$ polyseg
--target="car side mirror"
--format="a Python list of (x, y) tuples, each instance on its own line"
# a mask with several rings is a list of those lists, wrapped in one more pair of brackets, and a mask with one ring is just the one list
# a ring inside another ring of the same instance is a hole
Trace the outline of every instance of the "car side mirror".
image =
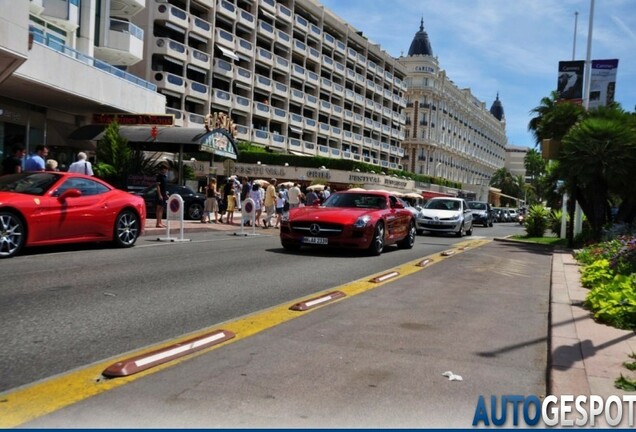
[(69, 198), (76, 198), (82, 196), (82, 194), (80, 190), (75, 188), (70, 188), (61, 193), (58, 197), (58, 200), (63, 201), (64, 201)]

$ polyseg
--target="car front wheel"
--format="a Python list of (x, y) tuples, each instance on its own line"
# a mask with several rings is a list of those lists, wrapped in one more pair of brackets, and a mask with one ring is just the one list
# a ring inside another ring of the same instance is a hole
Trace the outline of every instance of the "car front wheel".
[(20, 252), (26, 241), (26, 227), (23, 221), (15, 214), (11, 212), (0, 212), (0, 258), (10, 258)]
[(460, 227), (456, 233), (455, 234), (456, 236), (460, 238), (463, 237), (464, 233), (464, 224), (462, 223)]
[(140, 233), (140, 222), (138, 216), (131, 210), (123, 210), (117, 217), (114, 229), (114, 242), (116, 246), (124, 248), (132, 247), (135, 243)]
[(369, 253), (372, 255), (377, 256), (381, 254), (384, 248), (385, 242), (385, 231), (384, 226), (381, 222), (376, 225), (371, 243), (369, 247)]

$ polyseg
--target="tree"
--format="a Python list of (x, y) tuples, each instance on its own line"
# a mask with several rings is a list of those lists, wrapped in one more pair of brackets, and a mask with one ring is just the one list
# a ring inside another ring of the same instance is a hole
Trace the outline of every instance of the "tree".
[(609, 205), (609, 194), (612, 189), (629, 201), (633, 200), (633, 193), (630, 197), (625, 191), (634, 191), (633, 174), (636, 170), (636, 134), (634, 129), (625, 125), (625, 116), (617, 112), (611, 113), (604, 110), (592, 113), (590, 117), (572, 127), (563, 140), (563, 146), (560, 157), (560, 172), (567, 180), (583, 210), (591, 226), (594, 239), (600, 239), (602, 226), (607, 223), (610, 212)]
[(550, 97), (545, 97), (541, 99), (541, 104), (529, 112), (536, 115), (530, 121), (528, 125), (528, 130), (532, 132), (537, 145), (541, 144), (543, 139), (549, 139), (560, 140), (565, 136), (572, 126), (585, 117), (586, 113), (583, 107), (574, 103), (565, 101), (557, 103), (557, 92), (552, 92)]
[[(503, 194), (519, 198), (523, 198), (523, 178), (520, 176), (515, 177), (509, 170), (504, 167), (494, 172), (489, 185), (500, 189)], [(504, 197), (502, 197), (501, 204), (516, 204), (516, 200)]]
[(541, 180), (544, 175), (545, 177), (547, 163), (542, 157), (542, 155), (535, 149), (530, 149), (526, 154), (524, 160), (524, 164), (526, 172), (526, 175), (530, 177), (530, 185), (533, 192), (532, 194), (533, 200), (539, 202), (543, 201), (544, 191)]

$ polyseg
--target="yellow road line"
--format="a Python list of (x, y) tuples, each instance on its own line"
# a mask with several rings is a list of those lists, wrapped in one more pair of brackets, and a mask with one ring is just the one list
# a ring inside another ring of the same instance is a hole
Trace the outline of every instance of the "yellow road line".
[[(347, 296), (324, 305), (302, 312), (290, 310), (290, 306), (322, 293), (317, 293), (295, 300), (231, 321), (223, 323), (132, 353), (128, 353), (126, 357), (136, 356), (172, 345), (185, 340), (208, 333), (212, 330), (221, 327), (235, 333), (236, 337), (226, 342), (155, 367), (131, 376), (105, 380), (100, 374), (117, 359), (109, 359), (0, 394), (0, 428), (15, 427), (83, 400), (157, 372), (230, 343), (249, 337), (268, 329), (334, 303), (395, 281), (401, 278), (423, 270), (433, 264), (452, 257), (446, 257), (439, 254), (433, 254), (404, 264), (376, 275), (368, 276), (336, 288)], [(458, 253), (487, 244), (492, 240), (471, 240), (455, 244), (453, 249)], [(388, 271), (397, 271), (399, 275), (384, 282), (370, 282), (372, 278), (386, 273)], [(430, 259), (431, 263), (425, 267), (417, 266), (424, 259)], [(335, 290), (331, 287), (325, 294)]]

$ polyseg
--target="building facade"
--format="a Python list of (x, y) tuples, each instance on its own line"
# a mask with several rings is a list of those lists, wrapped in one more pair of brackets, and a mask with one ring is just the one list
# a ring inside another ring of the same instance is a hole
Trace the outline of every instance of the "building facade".
[(83, 124), (90, 123), (93, 114), (117, 112), (136, 113), (163, 113), (165, 109), (165, 97), (156, 91), (156, 86), (123, 70), (142, 59), (144, 39), (142, 30), (131, 23), (129, 19), (145, 7), (145, 0), (40, 0), (21, 1), (0, 0), (0, 8), (3, 12), (0, 21), (0, 88), (0, 156), (6, 155), (14, 145), (21, 144), (31, 151), (38, 145), (45, 144), (51, 147), (51, 157), (56, 158), (62, 167), (73, 161), (74, 153), (80, 148), (89, 150), (90, 142), (71, 143), (67, 138), (74, 129)]
[(413, 40), (407, 55), (398, 59), (406, 71), (407, 98), (405, 136), (402, 146), (405, 152), (402, 163), (407, 170), (415, 173), (438, 177), (461, 183), (467, 188), (483, 196), (493, 172), (504, 166), (506, 155), (505, 148), (507, 143), (503, 106), (497, 97), (490, 110), (467, 89), (458, 88), (440, 66), (433, 52), (422, 21), (420, 27)]
[(526, 174), (525, 163), (525, 158), (529, 149), (528, 147), (514, 146), (510, 145), (505, 147), (506, 153), (505, 168), (509, 170), (514, 177), (521, 176), (525, 179)]
[(227, 112), (237, 126), (237, 139), (250, 141), (276, 151), (285, 151), (302, 155), (352, 159), (376, 165), (380, 168), (401, 169), (403, 129), (406, 119), (402, 112), (406, 104), (405, 71), (399, 63), (361, 33), (314, 0), (148, 0), (147, 7), (132, 19), (147, 34), (143, 61), (128, 69), (155, 84), (158, 92), (166, 97), (167, 112), (175, 115), (177, 125), (189, 127), (203, 126), (205, 115), (211, 112)]

